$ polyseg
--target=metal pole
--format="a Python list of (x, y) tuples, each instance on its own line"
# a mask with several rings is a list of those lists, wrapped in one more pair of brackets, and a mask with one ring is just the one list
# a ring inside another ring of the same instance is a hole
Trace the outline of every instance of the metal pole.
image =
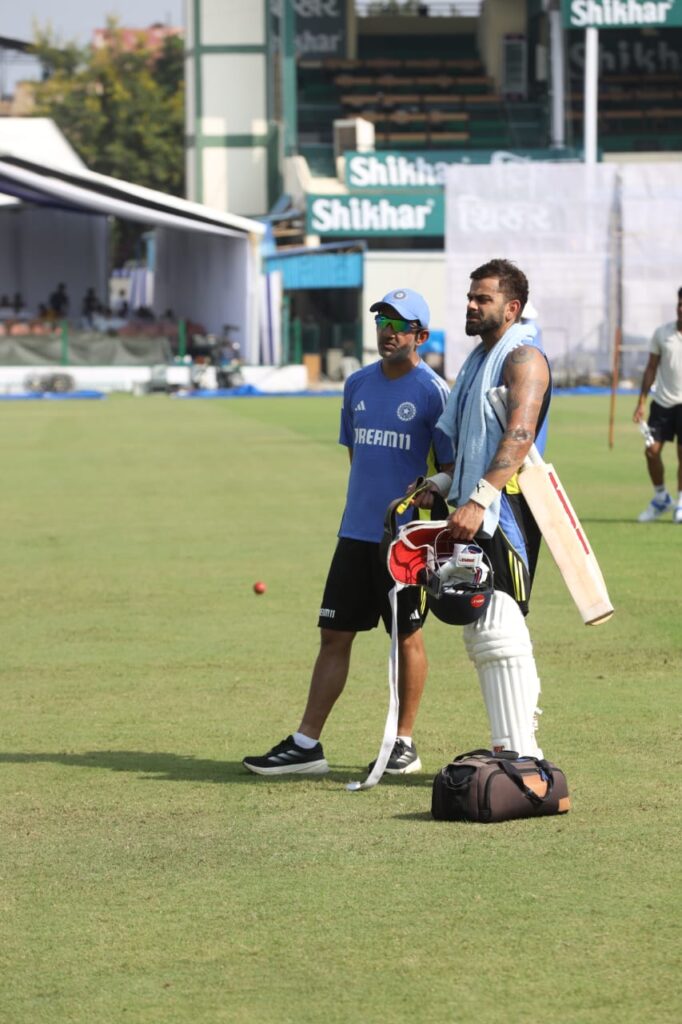
[(302, 323), (299, 317), (296, 317), (293, 321), (293, 357), (292, 362), (296, 364), (301, 364), (303, 361), (302, 346)]
[(584, 83), (584, 163), (589, 164), (595, 164), (597, 160), (597, 119), (598, 97), (598, 74), (599, 37), (597, 28), (592, 27), (585, 29), (585, 60)]
[(565, 107), (564, 82), (565, 78), (563, 32), (561, 17), (561, 11), (556, 4), (549, 12), (550, 52), (551, 98), (551, 148), (565, 149)]
[(61, 365), (65, 366), (69, 365), (69, 342), (68, 323), (66, 320), (62, 320), (61, 325)]
[(615, 423), (616, 396), (619, 383), (622, 346), (622, 331), (619, 325), (615, 329), (612, 365), (612, 374), (609, 416), (608, 444), (611, 449), (614, 447)]
[(612, 307), (615, 323), (612, 370), (608, 441), (609, 448), (613, 448), (615, 441), (615, 419), (617, 390), (620, 380), (622, 364), (623, 310), (622, 271), (623, 230), (622, 225), (622, 175), (618, 173), (615, 179), (615, 200), (612, 218), (612, 262)]
[(291, 348), (291, 319), (290, 315), (291, 311), (291, 301), (289, 296), (284, 294), (282, 300), (281, 315), (282, 319), (281, 332), (282, 339), (281, 352), (281, 364), (286, 365), (292, 361), (290, 356)]
[[(193, 2), (191, 14), (193, 21), (193, 41), (194, 53), (192, 62), (193, 74), (194, 99), (188, 127), (189, 131), (194, 137), (193, 162), (194, 180), (192, 188), (189, 180), (187, 184), (188, 197), (199, 203), (204, 202), (204, 170), (203, 85), (202, 70), (207, 62), (202, 52), (201, 17), (201, 6), (199, 2)], [(187, 59), (184, 67), (187, 68)]]

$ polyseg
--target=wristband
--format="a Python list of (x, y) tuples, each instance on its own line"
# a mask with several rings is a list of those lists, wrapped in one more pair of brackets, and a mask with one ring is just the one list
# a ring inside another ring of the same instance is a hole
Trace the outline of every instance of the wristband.
[(500, 491), (484, 478), (480, 478), (468, 500), (475, 502), (486, 510), (491, 505), (500, 494)]
[(444, 498), (446, 498), (450, 490), (452, 483), (452, 477), (448, 474), (444, 472), (440, 472), (426, 478), (426, 482), (434, 484), (440, 494)]

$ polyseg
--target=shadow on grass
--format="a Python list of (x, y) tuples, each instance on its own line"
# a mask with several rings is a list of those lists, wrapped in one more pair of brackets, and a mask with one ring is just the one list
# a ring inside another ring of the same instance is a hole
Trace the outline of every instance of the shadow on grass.
[(259, 779), (245, 770), (240, 762), (202, 759), (191, 756), (164, 752), (155, 752), (116, 750), (105, 750), (80, 753), (32, 753), (28, 752), (0, 753), (0, 763), (29, 764), (49, 763), (73, 767), (105, 769), (116, 772), (130, 772), (155, 781), (231, 783), (254, 783)]
[[(263, 784), (275, 782), (281, 784), (328, 780), (340, 784), (364, 780), (367, 772), (354, 766), (336, 768), (324, 776), (297, 775), (275, 776), (259, 776), (247, 771), (239, 761), (221, 761), (196, 758), (192, 756), (161, 752), (108, 750), (79, 753), (55, 752), (0, 752), (0, 764), (38, 764), (45, 763), (84, 768), (96, 768), (119, 772), (128, 772), (156, 781), (221, 783), (226, 784)], [(416, 775), (383, 778), (381, 785), (431, 786), (431, 777)]]

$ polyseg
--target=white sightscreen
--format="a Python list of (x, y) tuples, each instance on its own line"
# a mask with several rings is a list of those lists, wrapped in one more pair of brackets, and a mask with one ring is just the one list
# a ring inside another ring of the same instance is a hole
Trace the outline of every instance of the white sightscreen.
[(478, 339), (468, 338), (463, 331), (470, 271), (492, 258), (511, 259), (528, 275), (531, 299), (538, 312), (544, 345), (558, 381), (609, 370), (616, 319), (614, 275), (617, 232), (616, 187), (617, 165), (528, 163), (489, 165), (453, 165), (446, 175), (446, 242), (448, 309), (446, 375), (451, 380)]
[(622, 367), (624, 374), (639, 378), (647, 357), (648, 344), (655, 327), (676, 319), (677, 290), (682, 286), (682, 165), (678, 163), (624, 164), (620, 169), (622, 185), (623, 231), (623, 354)]

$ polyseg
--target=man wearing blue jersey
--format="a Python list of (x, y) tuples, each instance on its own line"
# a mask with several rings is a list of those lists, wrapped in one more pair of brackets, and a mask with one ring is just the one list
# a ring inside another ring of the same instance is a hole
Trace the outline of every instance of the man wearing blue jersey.
[[(339, 442), (348, 449), (351, 465), (345, 507), (319, 613), (320, 648), (312, 675), (307, 702), (298, 730), (263, 755), (244, 758), (245, 768), (261, 775), (303, 774), (318, 775), (330, 770), (319, 737), (348, 676), (352, 646), (357, 633), (375, 628), (381, 619), (388, 633), (392, 630), (389, 596), (393, 583), (379, 552), (387, 506), (405, 491), (409, 481), (435, 470), (435, 479), (451, 470), (451, 444), (436, 424), (446, 405), (448, 390), (443, 380), (420, 359), (418, 348), (429, 338), (429, 308), (422, 295), (409, 289), (399, 287), (369, 308), (375, 315), (380, 360), (355, 372), (345, 382)], [(422, 768), (411, 736), (428, 670), (421, 629), (425, 613), (422, 589), (410, 587), (398, 594), (398, 633), (400, 714), (397, 739), (386, 772), (405, 775)], [(398, 525), (411, 518), (407, 512)]]
[[(437, 488), (455, 510), (448, 519), (451, 534), (458, 543), (476, 540), (489, 557), (494, 571), (494, 594), (483, 616), (463, 629), (465, 648), (476, 669), (491, 728), (493, 749), (512, 749), (525, 756), (542, 757), (535, 735), (540, 687), (530, 637), (525, 621), (540, 545), (540, 532), (518, 487), (517, 474), (533, 443), (543, 452), (551, 392), (550, 370), (535, 330), (521, 319), (528, 297), (528, 282), (523, 272), (510, 261), (496, 258), (472, 271), (467, 300), (465, 332), (481, 339), (461, 368), (438, 426), (451, 438), (455, 466), (450, 486)], [(489, 390), (502, 386), (507, 388), (507, 423), (502, 425), (488, 397)], [(416, 502), (427, 508), (433, 501), (426, 493)]]

